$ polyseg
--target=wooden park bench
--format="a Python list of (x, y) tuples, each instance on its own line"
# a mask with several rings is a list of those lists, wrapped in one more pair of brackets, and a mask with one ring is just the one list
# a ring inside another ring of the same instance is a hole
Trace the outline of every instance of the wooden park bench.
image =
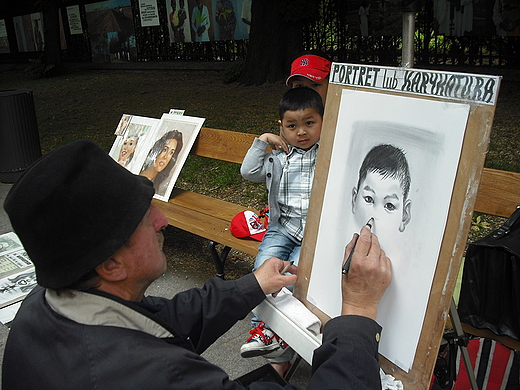
[[(153, 203), (167, 216), (170, 225), (205, 238), (209, 240), (209, 248), (219, 277), (224, 277), (224, 267), (227, 256), (232, 248), (253, 256), (257, 254), (259, 242), (253, 239), (233, 237), (229, 229), (231, 220), (238, 213), (249, 208), (213, 197), (186, 190), (175, 188), (168, 203), (154, 199)], [(484, 168), (475, 206), (475, 211), (508, 218), (520, 203), (520, 173), (510, 172)], [(192, 149), (190, 154), (233, 163), (241, 164), (245, 155), (257, 135), (246, 133), (215, 129), (203, 127)], [(222, 245), (224, 249), (218, 250), (218, 244)]]
[[(229, 252), (232, 248), (253, 256), (257, 254), (259, 242), (249, 238), (235, 238), (229, 230), (231, 219), (238, 213), (248, 209), (244, 206), (183, 189), (175, 188), (172, 193), (169, 202), (160, 201), (154, 198), (153, 202), (166, 216), (170, 225), (205, 238), (209, 240), (209, 249), (217, 271), (217, 276), (224, 278), (224, 265)], [(232, 163), (241, 164), (256, 135), (251, 134), (203, 127), (190, 153), (195, 155)], [(219, 251), (218, 244), (224, 245)]]

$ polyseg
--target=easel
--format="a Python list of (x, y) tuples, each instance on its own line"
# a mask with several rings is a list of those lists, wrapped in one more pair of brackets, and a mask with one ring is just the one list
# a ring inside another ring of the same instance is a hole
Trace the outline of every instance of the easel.
[[(452, 296), (467, 234), (470, 226), (475, 197), (482, 172), (498, 91), (499, 77), (459, 74), (431, 71), (346, 64), (332, 64), (322, 135), (306, 229), (300, 260), (298, 281), (293, 295), (300, 300), (325, 323), (329, 318), (320, 308), (321, 302), (331, 302), (330, 297), (338, 297), (330, 288), (332, 280), (318, 283), (310, 295), (311, 301), (307, 300), (310, 279), (319, 273), (312, 273), (312, 264), (321, 252), (333, 259), (339, 256), (328, 248), (324, 251), (316, 245), (322, 216), (334, 218), (324, 211), (333, 210), (338, 215), (351, 215), (338, 206), (343, 203), (331, 195), (332, 202), (325, 204), (328, 175), (333, 178), (334, 194), (344, 194), (349, 192), (346, 184), (334, 185), (338, 183), (350, 183), (354, 180), (347, 176), (349, 172), (334, 167), (360, 166), (357, 160), (349, 165), (348, 157), (335, 163), (332, 151), (335, 144), (343, 145), (344, 151), (349, 150), (346, 145), (361, 138), (357, 136), (355, 124), (364, 122), (363, 109), (356, 105), (358, 96), (364, 98), (365, 107), (372, 107), (369, 102), (388, 102), (387, 96), (395, 95), (397, 100), (403, 97), (418, 98), (427, 101), (453, 103), (471, 104), (470, 113), (465, 124), (464, 139), (455, 181), (435, 269), (431, 271), (434, 276), (425, 304), (426, 309), (415, 352), (406, 363), (391, 361), (382, 355), (381, 364), (383, 370), (403, 382), (405, 389), (425, 389), (431, 379), (437, 355), (434, 351), (438, 351), (447, 317), (456, 318), (457, 313), (450, 310)], [(462, 97), (430, 94), (434, 90), (426, 88), (430, 80), (467, 80), (468, 84), (480, 79), (496, 87), (490, 100), (467, 99)], [(301, 346), (286, 340), (307, 362), (313, 357), (306, 355), (313, 350), (310, 343)], [(392, 116), (365, 119), (385, 123), (398, 123), (392, 130), (402, 129), (402, 119), (407, 112), (397, 120)], [(345, 110), (342, 96), (349, 96), (348, 104), (352, 104), (357, 108), (353, 120), (341, 113), (348, 112), (350, 116), (354, 110)], [(289, 331), (286, 337), (282, 333), (284, 329), (273, 324), (272, 328), (284, 339), (293, 336)], [(373, 142), (384, 143), (374, 124)], [(335, 265), (319, 262), (320, 269), (334, 269)], [(337, 225), (327, 224), (324, 231), (333, 233)], [(393, 101), (387, 107), (397, 108), (406, 106)], [(359, 141), (364, 153), (372, 146)], [(390, 326), (388, 322), (383, 327), (388, 338)], [(398, 336), (389, 338), (394, 343), (402, 338)], [(419, 129), (424, 116), (415, 122)], [(363, 131), (371, 130), (370, 124), (365, 124)], [(405, 105), (417, 104), (411, 98)], [(377, 99), (366, 98), (372, 92)], [(398, 310), (402, 318), (406, 318), (403, 310)], [(387, 351), (392, 352), (394, 347), (388, 344)], [(322, 294), (316, 301), (315, 292)], [(420, 113), (427, 112), (421, 106)], [(393, 307), (387, 301), (386, 308)], [(346, 221), (343, 217), (338, 225)], [(458, 325), (461, 321), (453, 320)], [(409, 152), (411, 148), (404, 147)]]
[(464, 362), (472, 390), (479, 390), (478, 387), (468, 351), (467, 346), (467, 337), (464, 332), (460, 320), (455, 303), (452, 297), (449, 313), (452, 325), (455, 330), (456, 338), (455, 342), (461, 350), (461, 354)]

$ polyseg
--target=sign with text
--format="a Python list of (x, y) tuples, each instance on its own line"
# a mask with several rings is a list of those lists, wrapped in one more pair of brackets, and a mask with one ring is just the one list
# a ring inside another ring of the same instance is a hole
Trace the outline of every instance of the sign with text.
[(141, 27), (155, 26), (160, 26), (157, 4), (157, 0), (141, 0), (139, 4), (140, 4), (140, 9)]
[(333, 63), (329, 83), (347, 86), (373, 88), (383, 90), (416, 94), (427, 96), (468, 101), (490, 105), (495, 105), (498, 97), (498, 90), (499, 80), (498, 76), (480, 75), (461, 73), (450, 73), (437, 71), (406, 68), (386, 67)]
[(72, 35), (77, 34), (83, 34), (83, 30), (82, 25), (80, 12), (78, 4), (73, 6), (71, 6), (67, 7), (67, 13), (69, 25), (70, 32)]

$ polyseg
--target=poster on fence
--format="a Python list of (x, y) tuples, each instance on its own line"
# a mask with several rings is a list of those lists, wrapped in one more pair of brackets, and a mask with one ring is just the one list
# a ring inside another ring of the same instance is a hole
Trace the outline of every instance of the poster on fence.
[(90, 39), (92, 56), (92, 61), (96, 63), (133, 62), (137, 61), (137, 51), (133, 20), (133, 15), (130, 0), (110, 0), (101, 2), (86, 4), (85, 8)]
[(5, 21), (5, 19), (0, 19), (0, 53), (10, 53), (10, 51), (8, 39), (6, 26)]
[(141, 26), (143, 27), (156, 26), (160, 26), (157, 4), (157, 0), (141, 0), (139, 3), (140, 10)]
[(78, 5), (74, 5), (66, 8), (67, 12), (67, 16), (69, 25), (70, 34), (72, 35), (79, 34), (83, 34), (83, 29), (82, 25), (80, 12), (79, 7)]
[(170, 43), (191, 42), (200, 42), (218, 40), (233, 40), (248, 39), (251, 20), (251, 0), (167, 0), (167, 16), (170, 38)]
[(14, 17), (13, 19), (19, 52), (27, 52), (42, 51), (44, 50), (43, 27), (43, 18), (41, 13), (35, 13)]

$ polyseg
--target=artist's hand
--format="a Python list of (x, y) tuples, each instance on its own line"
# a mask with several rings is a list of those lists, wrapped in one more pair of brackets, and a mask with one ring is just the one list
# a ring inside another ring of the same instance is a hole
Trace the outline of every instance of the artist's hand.
[(342, 276), (342, 315), (358, 315), (376, 319), (379, 302), (391, 281), (392, 275), (390, 259), (386, 256), (384, 251), (380, 247), (379, 242), (376, 235), (372, 233), (366, 225), (362, 229), (359, 236), (356, 234), (345, 250), (345, 256), (344, 260), (346, 260), (357, 240), (357, 243), (348, 274)]
[(283, 287), (295, 284), (297, 279), (296, 273), (298, 268), (292, 264), (287, 271), (290, 275), (280, 273), (289, 262), (281, 260), (275, 257), (272, 257), (265, 261), (258, 269), (253, 272), (260, 286), (265, 294), (272, 294), (274, 297)]
[(287, 153), (289, 153), (289, 150), (287, 142), (280, 136), (272, 133), (264, 133), (258, 138), (268, 143), (272, 150), (276, 150), (280, 148), (281, 148)]

